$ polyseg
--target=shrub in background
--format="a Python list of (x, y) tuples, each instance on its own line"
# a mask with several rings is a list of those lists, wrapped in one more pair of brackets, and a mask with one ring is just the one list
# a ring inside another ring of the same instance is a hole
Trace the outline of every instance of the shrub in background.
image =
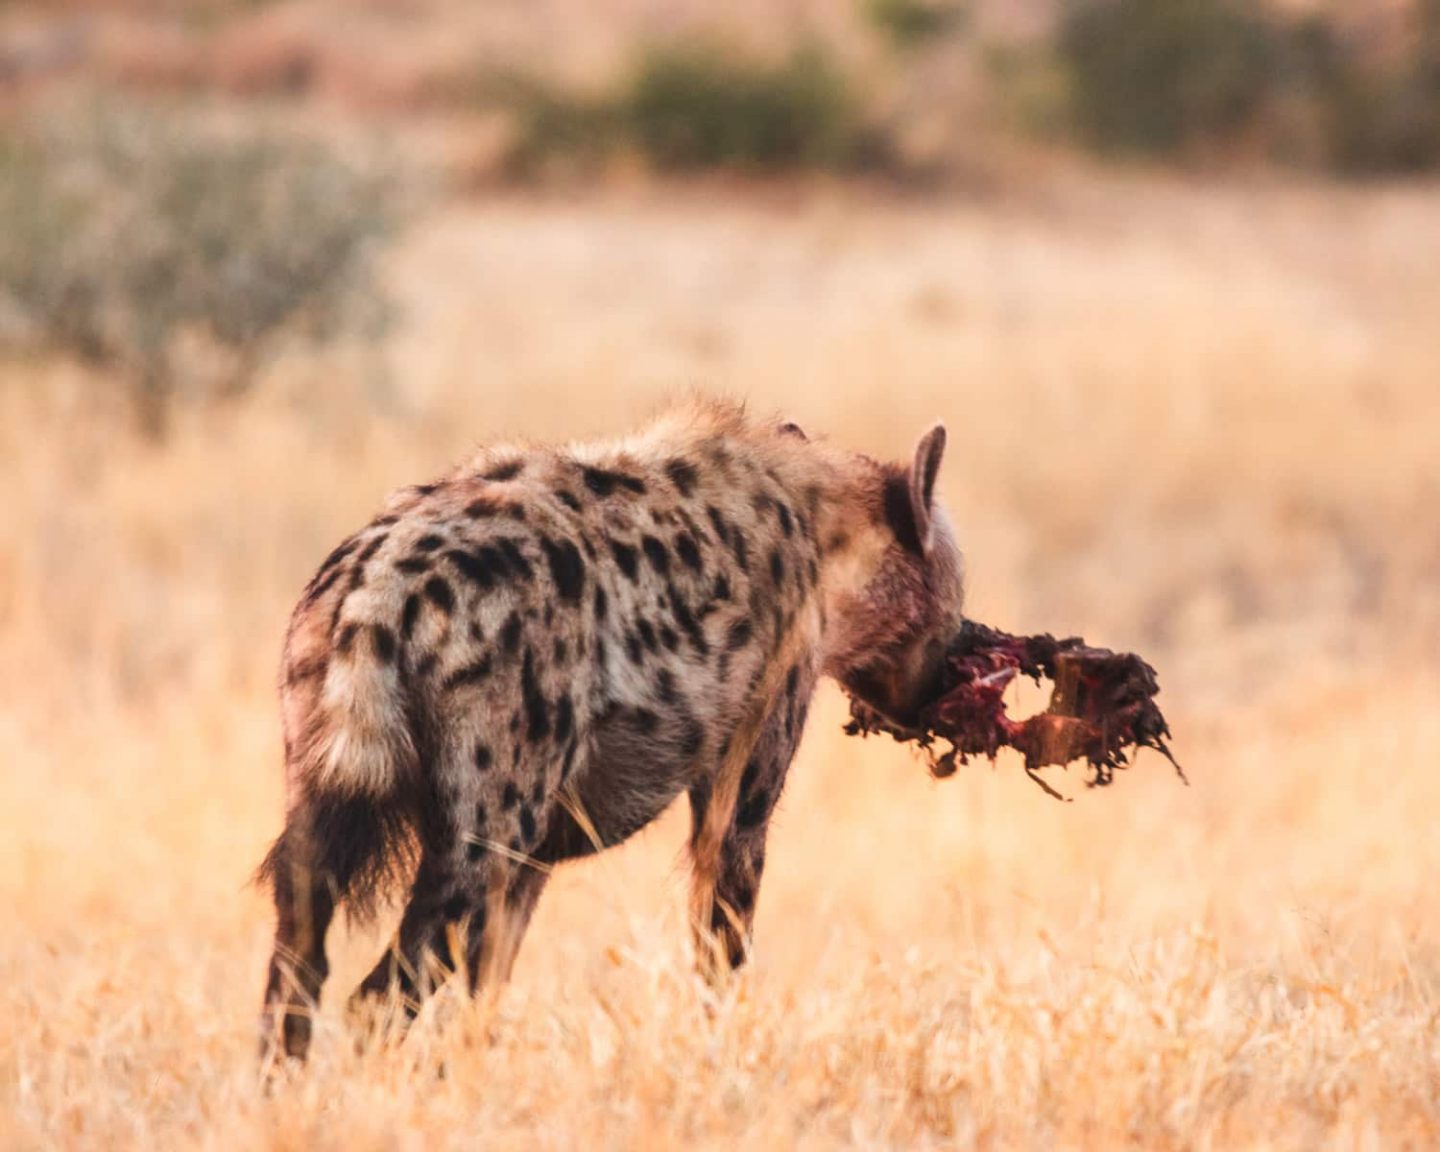
[(755, 61), (721, 46), (702, 43), (652, 48), (644, 53), (620, 103), (625, 132), (637, 148), (659, 168), (683, 168), (716, 165), (766, 168), (789, 167), (832, 167), (846, 162), (857, 140), (856, 109), (844, 76), (821, 49), (812, 45), (799, 48), (778, 65)]
[(387, 312), (373, 272), (376, 247), (398, 221), (399, 196), (394, 182), (359, 168), (319, 145), (259, 130), (234, 135), (202, 129), (197, 123), (132, 110), (70, 120), (29, 139), (10, 140), (0, 156), (0, 313), (6, 318), (0, 336), (45, 344), (115, 373), (131, 387), (147, 430), (159, 435), (174, 397), (202, 377), (219, 380), (218, 391), (235, 393), (250, 385), (263, 359), (289, 338), (326, 339), (348, 332), (374, 334)]
[(854, 158), (860, 138), (857, 103), (844, 75), (821, 48), (804, 45), (776, 64), (758, 60), (727, 46), (707, 41), (690, 41), (648, 48), (639, 55), (630, 73), (605, 95), (588, 97), (560, 92), (536, 80), (509, 79), (495, 90), (516, 118), (516, 137), (510, 153), (511, 169), (523, 173), (567, 168), (593, 169), (618, 150), (629, 148), (660, 170), (720, 167), (763, 170), (840, 167)]
[(966, 8), (953, 0), (863, 0), (865, 15), (871, 25), (885, 36), (893, 47), (902, 50), (913, 49), (937, 38), (953, 29), (967, 13)]
[(1256, 7), (1226, 0), (1092, 0), (1068, 6), (1060, 22), (1056, 47), (1071, 76), (1070, 89), (1075, 126), (1085, 141), (1102, 149), (1146, 153), (1170, 153), (1199, 142), (1230, 139), (1255, 121), (1265, 105), (1277, 56), (1276, 32)]

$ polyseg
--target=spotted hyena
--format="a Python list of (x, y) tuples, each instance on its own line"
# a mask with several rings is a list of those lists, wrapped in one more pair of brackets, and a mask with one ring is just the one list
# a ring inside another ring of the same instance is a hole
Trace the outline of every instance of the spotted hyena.
[(922, 436), (910, 464), (884, 463), (806, 436), (799, 428), (717, 403), (670, 414), (636, 436), (609, 444), (491, 447), (437, 482), (399, 491), (378, 518), (333, 550), (295, 608), (284, 647), (281, 691), (287, 774), (287, 823), (261, 869), (274, 888), (278, 922), (265, 999), (265, 1040), (303, 1058), (327, 965), (324, 936), (338, 905), (363, 915), (392, 884), (411, 883), (396, 942), (355, 992), (358, 1000), (396, 992), (412, 1012), (433, 984), (458, 969), (474, 988), (506, 979), (552, 865), (625, 841), (685, 792), (692, 808), (693, 922), (700, 965), (712, 977), (744, 961), (765, 857), (766, 835), (819, 676), (827, 674), (879, 709), (902, 720), (937, 678), (944, 641), (958, 625), (962, 596), (961, 559), (933, 492), (946, 436), (939, 426)]

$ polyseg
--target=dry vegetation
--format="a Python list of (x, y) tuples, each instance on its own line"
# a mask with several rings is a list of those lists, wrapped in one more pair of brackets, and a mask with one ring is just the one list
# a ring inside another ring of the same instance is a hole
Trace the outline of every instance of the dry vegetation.
[[(1440, 1141), (1439, 709), (1440, 461), (1440, 214), (1432, 190), (1193, 189), (1077, 177), (992, 205), (902, 206), (824, 190), (725, 208), (683, 188), (574, 202), (493, 202), (437, 212), (411, 232), (387, 273), (409, 320), (390, 341), (391, 380), (372, 381), (340, 352), (290, 356), (230, 408), (180, 413), (166, 445), (143, 444), (82, 370), (51, 360), (8, 361), (0, 375), (0, 915), (0, 1147), (1009, 1146), (1422, 1146)], [(953, 446), (942, 482), (970, 556), (975, 614), (1014, 631), (1068, 630), (1154, 660), (1190, 789), (1153, 755), (1100, 795), (1053, 771), (1076, 804), (1052, 804), (1007, 760), (937, 783), (899, 746), (842, 737), (843, 702), (828, 692), (813, 719), (774, 832), (754, 969), (720, 1002), (705, 1000), (683, 950), (680, 813), (604, 858), (563, 871), (542, 906), (511, 987), (491, 1012), (444, 1000), (402, 1046), (355, 1052), (335, 1008), (379, 941), (343, 941), (311, 1069), (265, 1096), (255, 1078), (253, 1026), (270, 926), (266, 903), (244, 883), (280, 821), (279, 739), (270, 683), (285, 613), (313, 565), (395, 485), (437, 472), (473, 441), (504, 433), (559, 437), (622, 429), (679, 386), (733, 390), (852, 444), (898, 454), (928, 418), (948, 420)]]

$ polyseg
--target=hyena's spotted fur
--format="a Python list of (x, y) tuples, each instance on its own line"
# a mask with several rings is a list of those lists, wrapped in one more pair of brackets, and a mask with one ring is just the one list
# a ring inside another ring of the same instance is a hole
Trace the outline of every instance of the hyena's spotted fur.
[(741, 409), (716, 404), (671, 415), (629, 441), (565, 448), (495, 447), (436, 483), (400, 491), (378, 519), (340, 545), (316, 573), (294, 613), (286, 641), (281, 689), (287, 765), (287, 824), (263, 866), (276, 894), (278, 926), (266, 997), (266, 1038), (303, 1057), (326, 966), (324, 938), (338, 904), (365, 914), (390, 880), (412, 879), (396, 944), (358, 989), (361, 997), (397, 990), (412, 1009), (438, 976), (462, 968), (474, 987), (506, 979), (551, 865), (624, 841), (685, 791), (692, 805), (693, 915), (700, 963), (712, 975), (744, 961), (764, 861), (767, 826), (801, 733), (816, 678), (827, 673), (891, 714), (904, 714), (935, 674), (941, 644), (958, 620), (962, 590), (959, 555), (932, 497), (944, 430), (925, 436), (911, 466), (886, 465), (808, 438), (794, 425), (748, 419)]

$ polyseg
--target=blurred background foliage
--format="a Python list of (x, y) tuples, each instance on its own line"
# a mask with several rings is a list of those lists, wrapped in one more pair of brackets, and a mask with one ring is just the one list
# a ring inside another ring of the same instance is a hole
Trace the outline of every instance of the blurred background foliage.
[[(363, 337), (379, 332), (387, 308), (373, 276), (376, 254), (406, 212), (396, 172), (436, 174), (456, 192), (713, 171), (735, 178), (854, 177), (904, 188), (973, 190), (1022, 157), (1093, 155), (1102, 161), (1204, 170), (1268, 167), (1314, 176), (1389, 177), (1440, 167), (1440, 0), (1364, 5), (1258, 4), (1227, 0), (867, 0), (819, 8), (790, 4), (724, 14), (707, 6), (458, 5), (451, 0), (386, 0), (338, 12), (331, 0), (68, 3), (10, 5), (0, 13), (0, 338), (9, 349), (58, 348), (127, 382), (144, 426), (158, 435), (177, 393), (222, 397), (245, 390), (263, 365), (299, 338)], [(400, 141), (387, 166), (365, 160), (368, 139)]]

